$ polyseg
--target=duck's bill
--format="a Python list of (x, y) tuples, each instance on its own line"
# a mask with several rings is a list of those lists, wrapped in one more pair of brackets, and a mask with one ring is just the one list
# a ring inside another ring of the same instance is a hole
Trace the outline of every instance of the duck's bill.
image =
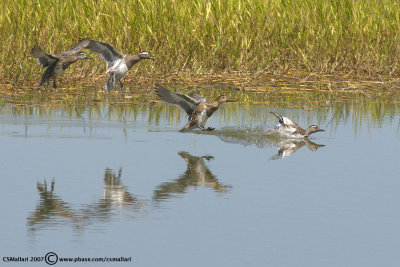
[(225, 102), (238, 102), (235, 100), (228, 100)]
[(318, 129), (317, 132), (320, 132), (321, 130), (321, 132), (326, 130), (322, 129)]

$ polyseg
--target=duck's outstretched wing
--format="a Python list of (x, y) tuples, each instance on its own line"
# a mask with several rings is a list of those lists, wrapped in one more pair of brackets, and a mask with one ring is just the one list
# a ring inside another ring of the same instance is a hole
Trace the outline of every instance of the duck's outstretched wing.
[(80, 52), (81, 50), (86, 48), (89, 44), (91, 40), (89, 39), (83, 39), (76, 45), (71, 49), (62, 53), (61, 55), (64, 56), (69, 56), (74, 55)]
[(279, 123), (282, 124), (284, 124), (283, 119), (283, 117), (279, 114), (271, 111), (270, 113), (274, 115), (279, 119)]
[(123, 55), (118, 52), (114, 47), (107, 43), (93, 40), (89, 40), (88, 44), (85, 47), (93, 52), (101, 54), (102, 59), (107, 63), (107, 71), (119, 60), (123, 58)]
[(188, 93), (188, 95), (186, 96), (188, 96), (200, 102), (200, 103), (207, 102), (206, 98), (203, 97), (200, 91), (196, 91)]
[(42, 68), (45, 68), (56, 63), (59, 59), (59, 57), (54, 55), (43, 52), (41, 48), (39, 46), (35, 46), (37, 47), (32, 48), (31, 53), (32, 56), (36, 58), (40, 66), (41, 64)]
[(279, 114), (274, 112), (269, 112), (274, 115), (279, 119), (279, 123), (283, 126), (297, 126), (297, 124), (288, 118), (283, 116)]
[(193, 112), (201, 102), (201, 101), (195, 99), (186, 95), (173, 92), (159, 85), (157, 85), (156, 90), (157, 95), (162, 99), (168, 103), (177, 105), (184, 109), (186, 113), (190, 116), (191, 116)]

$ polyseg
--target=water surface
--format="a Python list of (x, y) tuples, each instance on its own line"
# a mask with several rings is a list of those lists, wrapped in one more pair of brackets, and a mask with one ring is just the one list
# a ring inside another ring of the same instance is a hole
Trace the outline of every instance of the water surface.
[[(100, 105), (88, 107), (30, 107), (5, 104), (0, 107), (0, 153), (2, 229), (0, 248), (3, 256), (43, 256), (52, 250), (60, 257), (132, 257), (132, 263), (116, 263), (114, 265), (155, 266), (396, 266), (400, 261), (398, 250), (400, 246), (400, 181), (398, 171), (400, 141), (400, 108), (396, 103), (356, 102), (349, 100), (310, 110), (303, 108), (282, 108), (260, 105), (226, 104), (209, 120), (208, 125), (217, 129), (212, 132), (178, 133), (185, 122), (185, 114), (178, 109), (167, 105)], [(279, 112), (304, 126), (315, 124), (327, 130), (305, 140), (286, 140), (264, 136), (264, 131), (276, 124), (276, 119), (269, 111)]]

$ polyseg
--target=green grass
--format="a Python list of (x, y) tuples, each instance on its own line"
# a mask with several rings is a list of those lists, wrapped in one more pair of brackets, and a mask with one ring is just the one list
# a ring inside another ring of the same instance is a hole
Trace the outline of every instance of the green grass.
[[(45, 0), (1, 0), (0, 5), (0, 76), (3, 81), (10, 84), (32, 81), (37, 82), (41, 71), (30, 55), (32, 46), (39, 45), (46, 51), (57, 54), (69, 49), (80, 39), (87, 37), (108, 42), (124, 53), (150, 52), (158, 59), (154, 64), (147, 62), (136, 68), (136, 76), (165, 77), (179, 74), (190, 75), (224, 73), (228, 72), (281, 74), (291, 71), (331, 74), (344, 72), (362, 76), (383, 75), (399, 75), (399, 58), (400, 6), (396, 0), (303, 0), (295, 1), (273, 0), (255, 0), (251, 1), (237, 0), (129, 0), (123, 1), (107, 0), (67, 1)], [(94, 63), (90, 62), (80, 63), (67, 75), (96, 77), (105, 70), (105, 65), (99, 60)]]

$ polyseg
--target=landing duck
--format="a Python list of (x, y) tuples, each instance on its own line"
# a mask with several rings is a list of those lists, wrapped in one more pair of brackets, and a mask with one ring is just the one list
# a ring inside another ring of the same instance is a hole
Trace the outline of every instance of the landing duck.
[(311, 125), (309, 128), (305, 129), (301, 128), (299, 125), (288, 118), (274, 112), (269, 112), (274, 115), (279, 119), (279, 123), (274, 129), (267, 132), (268, 133), (273, 134), (275, 133), (284, 135), (292, 137), (307, 137), (312, 134), (317, 132), (326, 131), (322, 129), (321, 129), (316, 125)]
[(228, 102), (237, 102), (233, 100), (229, 100), (225, 95), (218, 96), (215, 100), (211, 101), (207, 101), (202, 98), (194, 98), (184, 94), (176, 93), (165, 88), (157, 84), (156, 91), (157, 95), (162, 99), (170, 104), (174, 104), (180, 107), (188, 114), (189, 118), (187, 124), (179, 132), (183, 132), (198, 128), (204, 131), (211, 131), (216, 129), (211, 127), (205, 128), (205, 125), (209, 117), (219, 108), (221, 104)]
[(48, 90), (50, 82), (50, 78), (53, 78), (53, 87), (57, 88), (56, 80), (56, 76), (64, 71), (72, 64), (78, 60), (83, 59), (93, 59), (85, 53), (76, 48), (76, 46), (72, 49), (68, 51), (64, 52), (59, 56), (47, 53), (44, 52), (39, 46), (35, 46), (31, 51), (31, 55), (36, 58), (39, 64), (43, 68), (47, 68), (43, 74), (39, 83), (39, 87), (46, 83), (46, 90)]
[(112, 90), (119, 82), (121, 91), (124, 90), (124, 86), (121, 80), (132, 67), (134, 65), (143, 59), (147, 59), (156, 60), (150, 53), (146, 52), (142, 52), (138, 54), (130, 54), (124, 55), (119, 52), (111, 45), (107, 43), (89, 39), (84, 39), (76, 46), (78, 50), (84, 48), (88, 49), (93, 52), (100, 54), (102, 59), (106, 62), (106, 73), (110, 73), (106, 80), (105, 87), (108, 92)]

